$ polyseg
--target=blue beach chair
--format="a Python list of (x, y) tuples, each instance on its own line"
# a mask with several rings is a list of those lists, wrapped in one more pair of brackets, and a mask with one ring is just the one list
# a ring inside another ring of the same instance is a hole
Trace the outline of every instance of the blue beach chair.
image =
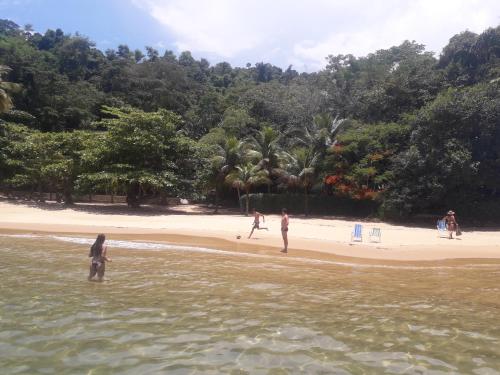
[(361, 242), (362, 242), (362, 225), (360, 224), (355, 224), (355, 226), (353, 231), (351, 234), (351, 242), (356, 242), (354, 241)]
[(379, 228), (372, 228), (369, 234), (369, 238), (371, 242), (381, 242), (381, 229)]
[(448, 237), (449, 235), (447, 229), (445, 220), (438, 220), (437, 223), (438, 236), (441, 237)]

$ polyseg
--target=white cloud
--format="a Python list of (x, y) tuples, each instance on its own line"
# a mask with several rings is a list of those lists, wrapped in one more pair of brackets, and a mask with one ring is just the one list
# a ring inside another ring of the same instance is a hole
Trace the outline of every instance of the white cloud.
[(25, 5), (27, 5), (32, 1), (28, 0), (0, 0), (0, 8), (16, 6)]
[(331, 54), (353, 54), (359, 56), (398, 44), (407, 39), (427, 45), (427, 49), (439, 53), (451, 36), (466, 29), (477, 32), (500, 23), (500, 2), (496, 0), (381, 0), (377, 1), (351, 0), (311, 0), (307, 1), (263, 0), (132, 0), (134, 4), (148, 11), (153, 18), (163, 25), (173, 37), (178, 50), (189, 50), (198, 55), (207, 55), (241, 65), (245, 60), (253, 62), (264, 60), (282, 66), (293, 64), (298, 70), (316, 70), (325, 66), (325, 57)]

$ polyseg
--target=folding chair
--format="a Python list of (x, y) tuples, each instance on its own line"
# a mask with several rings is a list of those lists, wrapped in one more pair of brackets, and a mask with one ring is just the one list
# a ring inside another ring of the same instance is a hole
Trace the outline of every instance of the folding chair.
[(357, 241), (358, 242), (362, 242), (362, 225), (360, 224), (355, 224), (353, 232), (351, 234), (351, 242)]
[(369, 234), (369, 238), (371, 242), (381, 242), (381, 229), (379, 228), (372, 228)]
[(438, 220), (437, 223), (438, 236), (441, 237), (446, 237), (446, 239), (449, 235), (447, 229), (445, 220)]

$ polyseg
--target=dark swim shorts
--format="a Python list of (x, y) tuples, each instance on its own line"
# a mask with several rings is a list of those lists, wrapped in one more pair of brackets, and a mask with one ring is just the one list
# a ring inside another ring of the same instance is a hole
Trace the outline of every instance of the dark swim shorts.
[(89, 278), (95, 277), (96, 273), (99, 278), (103, 278), (105, 271), (105, 261), (99, 262), (92, 261), (90, 268)]

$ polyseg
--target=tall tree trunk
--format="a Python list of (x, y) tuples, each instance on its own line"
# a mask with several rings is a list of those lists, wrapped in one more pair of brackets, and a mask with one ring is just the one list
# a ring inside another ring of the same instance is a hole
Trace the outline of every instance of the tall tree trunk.
[(242, 213), (243, 209), (242, 210), (241, 197), (240, 189), (239, 187), (235, 188), (237, 189), (238, 200), (238, 204), (240, 209), (240, 213)]
[(45, 198), (44, 200), (42, 189), (43, 191), (42, 183), (40, 182), (39, 181), (37, 189), (38, 195), (38, 201), (41, 202), (45, 201)]
[(304, 205), (305, 216), (308, 216), (309, 209), (308, 208), (308, 193), (307, 184), (304, 189), (305, 198)]
[(271, 194), (271, 187), (273, 182), (271, 176), (272, 176), (271, 169), (269, 168), (267, 169), (268, 173), (268, 177), (270, 182), (268, 184), (268, 194)]
[(219, 199), (219, 191), (218, 186), (216, 183), (215, 190), (215, 209), (214, 213), (216, 214), (218, 213)]
[(133, 208), (137, 208), (141, 205), (140, 204), (139, 200), (137, 196), (139, 188), (139, 187), (137, 183), (131, 183), (127, 188), (127, 202), (128, 206)]
[(64, 197), (64, 201), (66, 205), (71, 205), (74, 203), (73, 200), (72, 193), (72, 189), (68, 187), (65, 187), (63, 193)]
[(162, 189), (160, 192), (160, 204), (163, 205), (167, 205), (167, 193)]
[(248, 216), (249, 212), (249, 189), (246, 189), (246, 216)]

